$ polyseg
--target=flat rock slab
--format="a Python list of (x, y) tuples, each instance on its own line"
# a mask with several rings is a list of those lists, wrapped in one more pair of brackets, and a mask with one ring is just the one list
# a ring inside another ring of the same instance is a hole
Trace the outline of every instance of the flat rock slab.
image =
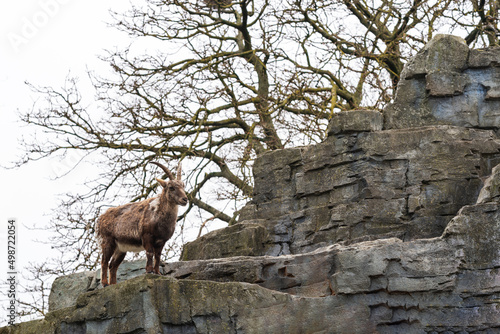
[(378, 131), (382, 130), (383, 126), (383, 116), (381, 112), (373, 110), (353, 110), (351, 111), (344, 111), (333, 114), (327, 131), (329, 135), (335, 135), (353, 132)]

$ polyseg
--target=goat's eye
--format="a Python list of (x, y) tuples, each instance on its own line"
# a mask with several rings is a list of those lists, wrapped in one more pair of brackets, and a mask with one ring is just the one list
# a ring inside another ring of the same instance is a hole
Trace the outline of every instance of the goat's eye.
[(170, 191), (175, 191), (175, 188), (171, 186), (169, 188)]

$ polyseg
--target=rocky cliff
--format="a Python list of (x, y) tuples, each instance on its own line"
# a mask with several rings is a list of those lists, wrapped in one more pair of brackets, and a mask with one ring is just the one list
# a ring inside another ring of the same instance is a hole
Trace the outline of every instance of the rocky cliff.
[(99, 284), (99, 272), (81, 273), (59, 278), (54, 282), (49, 302), (51, 312), (43, 319), (0, 329), (0, 333), (424, 333), (500, 333), (500, 165), (500, 49), (470, 50), (460, 38), (439, 34), (406, 65), (394, 102), (382, 113), (367, 110), (339, 113), (332, 118), (326, 141), (318, 145), (270, 152), (258, 157), (254, 165), (255, 197), (242, 211), (237, 224), (208, 234), (186, 245), (180, 262), (165, 264), (161, 269), (164, 276), (144, 275), (143, 261), (121, 265), (118, 285), (102, 289)]

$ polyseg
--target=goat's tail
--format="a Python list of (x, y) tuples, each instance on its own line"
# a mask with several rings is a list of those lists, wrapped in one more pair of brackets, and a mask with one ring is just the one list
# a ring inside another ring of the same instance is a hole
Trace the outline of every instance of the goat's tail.
[(102, 216), (99, 216), (96, 221), (95, 226), (95, 234), (100, 244), (102, 241), (102, 229), (101, 225), (102, 221)]

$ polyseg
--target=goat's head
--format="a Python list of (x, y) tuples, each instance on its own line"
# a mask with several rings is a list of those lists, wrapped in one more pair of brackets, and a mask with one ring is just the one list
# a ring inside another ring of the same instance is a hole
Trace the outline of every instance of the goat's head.
[(181, 164), (179, 163), (177, 170), (176, 177), (171, 173), (169, 169), (161, 164), (156, 162), (151, 162), (161, 168), (162, 168), (170, 180), (168, 181), (158, 178), (156, 179), (163, 188), (161, 196), (165, 196), (168, 201), (184, 206), (188, 203), (188, 199), (184, 190), (185, 186), (181, 179)]

